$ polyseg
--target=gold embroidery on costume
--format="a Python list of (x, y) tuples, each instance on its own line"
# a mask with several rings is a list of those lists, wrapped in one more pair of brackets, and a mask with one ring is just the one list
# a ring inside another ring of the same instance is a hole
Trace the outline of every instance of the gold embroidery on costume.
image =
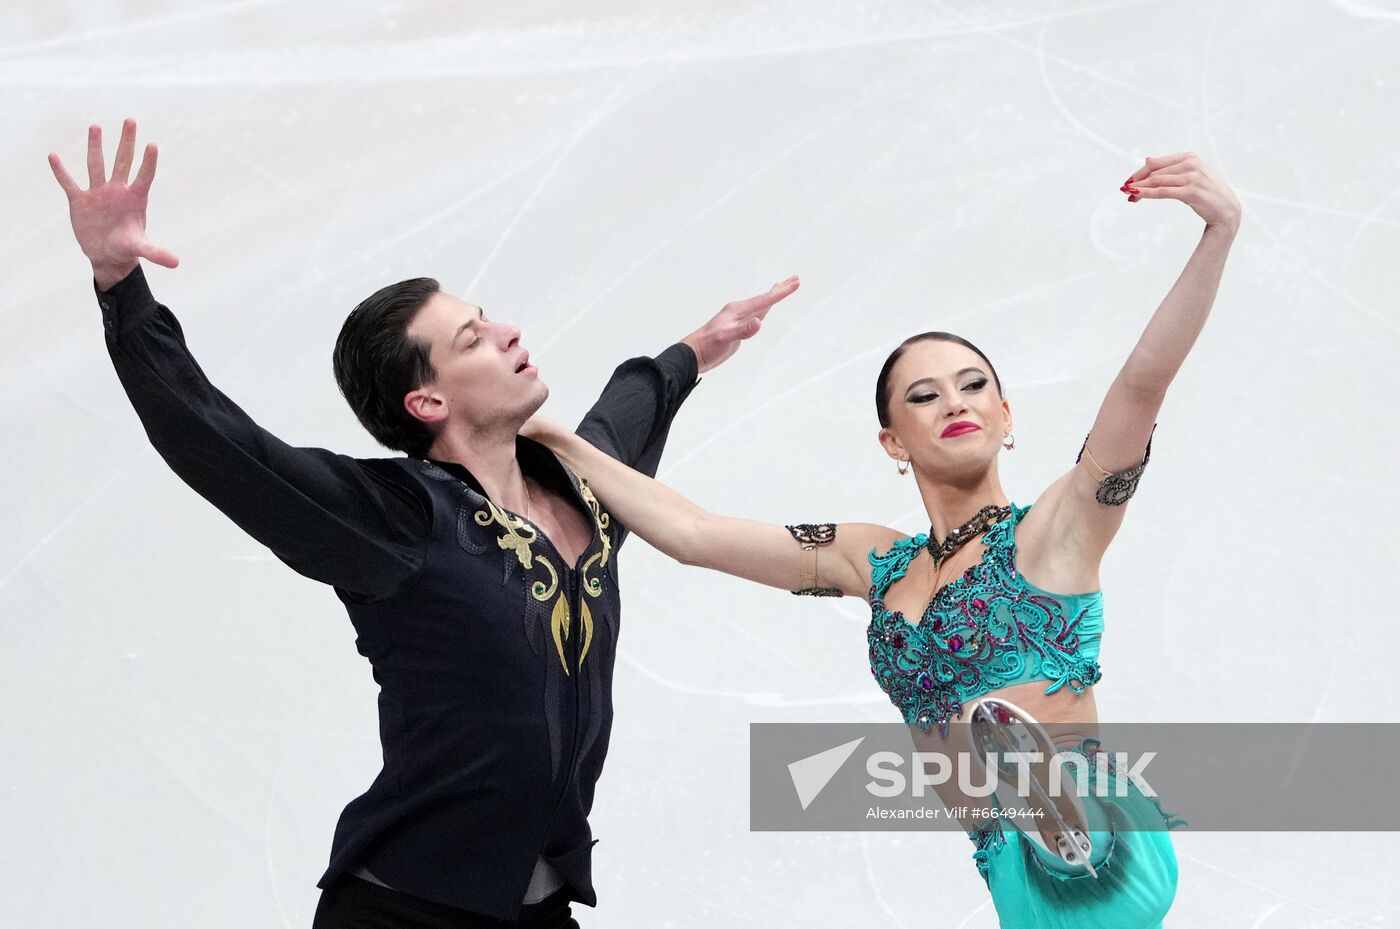
[[(506, 532), (496, 540), (501, 549), (513, 551), (520, 564), (528, 571), (536, 560), (549, 572), (549, 581), (537, 580), (530, 583), (530, 593), (537, 601), (546, 602), (559, 588), (558, 573), (548, 558), (532, 551), (531, 546), (538, 538), (536, 530), (519, 517), (515, 517), (487, 499), (487, 509), (478, 511), (473, 515), (477, 524), (485, 527), (497, 522)], [(591, 511), (602, 542), (601, 549), (585, 562), (580, 572), (580, 588), (592, 598), (602, 596), (602, 584), (600, 578), (587, 576), (589, 569), (605, 567), (610, 559), (611, 540), (607, 530), (611, 522), (610, 517), (601, 507), (584, 480), (579, 478), (579, 490)], [(565, 675), (570, 674), (563, 644), (569, 639), (571, 622), (569, 603), (561, 592), (556, 599), (550, 615), (550, 631)], [(586, 602), (580, 601), (580, 616), (583, 638), (579, 660), (580, 667), (589, 650), (593, 633), (593, 618)]]
[(592, 512), (602, 540), (602, 548), (584, 564), (582, 571), (583, 584), (588, 593), (595, 598), (602, 595), (601, 581), (596, 578), (588, 578), (587, 571), (596, 564), (599, 568), (607, 565), (610, 556), (611, 540), (606, 530), (610, 524), (610, 516), (602, 509), (585, 480), (580, 477), (579, 482), (580, 492)]
[(579, 482), (580, 492), (592, 512), (602, 540), (601, 551), (588, 560), (583, 567), (586, 588), (591, 595), (596, 597), (601, 595), (601, 583), (596, 579), (586, 579), (587, 571), (596, 561), (599, 567), (606, 566), (610, 556), (611, 542), (607, 530), (611, 522), (609, 514), (603, 511), (585, 480), (580, 477)]
[[(570, 621), (568, 603), (564, 594), (560, 593), (556, 600), (551, 616), (551, 631), (562, 666), (567, 676), (569, 672), (563, 648), (563, 641), (568, 639)], [(535, 558), (549, 570), (551, 580), (548, 584), (539, 580), (533, 581), (530, 588), (532, 596), (538, 601), (545, 602), (558, 588), (558, 575), (547, 557), (539, 555)]]
[(502, 550), (514, 550), (516, 556), (523, 568), (530, 569), (532, 561), (531, 544), (537, 538), (535, 530), (518, 517), (514, 517), (487, 499), (486, 504), (489, 510), (479, 510), (473, 516), (478, 525), (489, 526), (493, 521), (500, 524), (507, 532), (496, 541)]
[(531, 593), (534, 598), (540, 601), (546, 601), (558, 588), (558, 575), (547, 557), (539, 555), (535, 558), (549, 570), (551, 576), (549, 584), (539, 580), (533, 581), (531, 585)]
[[(602, 549), (585, 563), (581, 571), (581, 585), (584, 591), (594, 598), (602, 596), (602, 585), (600, 578), (587, 576), (589, 569), (595, 565), (600, 568), (606, 566), (610, 557), (611, 541), (607, 530), (611, 523), (610, 516), (602, 509), (585, 480), (580, 477), (579, 482), (580, 492), (592, 512), (602, 540)], [(586, 602), (580, 602), (584, 639), (580, 662), (581, 663), (591, 641), (593, 625), (591, 615)]]
[(606, 564), (606, 553), (602, 552), (594, 555), (584, 564), (581, 573), (584, 588), (588, 594), (595, 598), (601, 596), (602, 590), (601, 581), (597, 578), (588, 578), (587, 572), (601, 556), (603, 560), (600, 564)]
[(566, 662), (563, 645), (563, 641), (568, 639), (570, 621), (568, 606), (565, 598), (562, 594), (556, 601), (551, 618), (551, 631), (562, 666), (566, 675), (570, 673)]
[[(549, 582), (537, 579), (530, 583), (530, 593), (537, 601), (545, 602), (559, 589), (558, 573), (548, 558), (532, 552), (531, 546), (538, 538), (536, 530), (519, 517), (515, 517), (487, 499), (487, 509), (478, 511), (473, 515), (477, 524), (485, 527), (497, 522), (506, 532), (497, 539), (500, 549), (513, 551), (522, 567), (529, 570), (537, 560), (549, 573)], [(562, 592), (555, 601), (550, 620), (551, 632), (564, 672), (569, 673), (562, 642), (567, 640), (570, 622), (568, 604)]]

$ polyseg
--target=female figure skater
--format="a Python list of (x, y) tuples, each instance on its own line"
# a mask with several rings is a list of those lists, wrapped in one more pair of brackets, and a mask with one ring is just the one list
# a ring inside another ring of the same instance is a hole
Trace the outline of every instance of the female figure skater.
[[(683, 563), (703, 566), (801, 594), (866, 597), (873, 611), (867, 638), (872, 674), (910, 725), (919, 749), (980, 758), (978, 748), (1040, 750), (1046, 759), (1067, 748), (1086, 760), (1091, 787), (1108, 777), (1108, 797), (1046, 797), (1050, 760), (1032, 766), (1032, 784), (1049, 809), (1034, 828), (997, 817), (962, 821), (976, 847), (973, 858), (992, 895), (1003, 929), (1100, 926), (1127, 929), (1159, 926), (1174, 897), (1178, 868), (1167, 829), (1180, 824), (1126, 778), (1127, 796), (1116, 796), (1117, 770), (1097, 770), (1094, 696), (1103, 613), (1098, 568), (1150, 456), (1150, 440), (1165, 393), (1205, 323), (1243, 210), (1233, 192), (1189, 151), (1146, 160), (1121, 188), (1130, 199), (1177, 199), (1189, 205), (1206, 224), (1200, 242), (1111, 386), (1075, 462), (1030, 505), (1016, 506), (1002, 490), (996, 465), (1000, 452), (1014, 448), (1012, 411), (991, 361), (971, 343), (947, 332), (925, 332), (905, 340), (885, 362), (875, 386), (880, 442), (902, 475), (912, 473), (930, 521), (930, 531), (910, 537), (886, 526), (854, 523), (783, 526), (710, 514), (659, 482), (629, 469), (562, 427), (536, 417), (523, 431), (546, 443), (590, 484), (604, 506), (650, 544)], [(985, 807), (988, 799), (961, 796), (956, 775), (938, 789), (949, 805)], [(1037, 720), (1053, 723), (1072, 737), (1053, 741)], [(950, 720), (972, 723), (948, 738)], [(778, 286), (796, 289), (796, 277)]]

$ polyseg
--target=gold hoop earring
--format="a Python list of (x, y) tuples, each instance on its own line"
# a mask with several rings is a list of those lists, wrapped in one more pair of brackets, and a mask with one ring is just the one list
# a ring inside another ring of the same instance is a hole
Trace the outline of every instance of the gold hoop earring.
[(909, 474), (909, 463), (906, 461), (897, 461), (897, 472), (902, 476)]
[(1002, 443), (1003, 447), (1008, 450), (1014, 449), (1015, 445), (1014, 440), (1014, 435), (1008, 433), (1007, 437), (1011, 440), (1009, 445), (1005, 442)]

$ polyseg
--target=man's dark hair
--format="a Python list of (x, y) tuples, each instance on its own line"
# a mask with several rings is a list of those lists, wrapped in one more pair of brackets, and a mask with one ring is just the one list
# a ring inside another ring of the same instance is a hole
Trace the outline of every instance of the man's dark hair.
[(995, 369), (982, 351), (965, 339), (952, 333), (940, 331), (930, 331), (906, 338), (888, 357), (877, 378), (876, 393), (877, 414), (880, 425), (886, 428), (890, 427), (889, 401), (889, 381), (893, 367), (910, 345), (927, 340), (936, 340), (954, 342), (969, 348), (985, 361), (996, 384), (999, 396), (1004, 396), (1001, 383)]
[(437, 375), (430, 361), (429, 346), (408, 336), (407, 328), (417, 313), (432, 295), (441, 291), (438, 280), (424, 277), (405, 280), (380, 289), (357, 305), (344, 322), (334, 347), (333, 366), (338, 387), (361, 423), (381, 445), (417, 457), (425, 457), (436, 436), (427, 424), (408, 413), (402, 401), (408, 392), (435, 381)]

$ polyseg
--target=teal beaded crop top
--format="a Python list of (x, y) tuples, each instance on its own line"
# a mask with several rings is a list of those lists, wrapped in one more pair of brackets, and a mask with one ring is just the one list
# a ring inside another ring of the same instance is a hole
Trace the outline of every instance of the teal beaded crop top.
[(1017, 507), (1012, 501), (1010, 515), (987, 529), (980, 538), (987, 547), (981, 561), (937, 591), (916, 626), (886, 606), (882, 598), (927, 543), (927, 533), (898, 541), (882, 556), (872, 549), (871, 620), (867, 634), (872, 675), (909, 723), (927, 733), (935, 723), (945, 738), (950, 720), (962, 717), (962, 703), (1009, 685), (1044, 679), (1050, 682), (1044, 693), (1051, 694), (1066, 686), (1079, 694), (1102, 676), (1097, 661), (1103, 625), (1102, 592), (1070, 595), (1050, 593), (1030, 583), (1016, 570), (1014, 527), (1031, 507)]

